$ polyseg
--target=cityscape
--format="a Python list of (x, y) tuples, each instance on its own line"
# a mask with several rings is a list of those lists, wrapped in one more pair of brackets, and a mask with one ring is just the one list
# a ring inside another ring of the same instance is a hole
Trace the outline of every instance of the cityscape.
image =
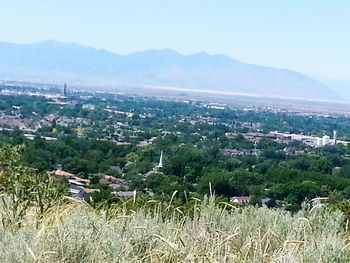
[[(125, 153), (108, 166), (101, 169), (97, 163), (92, 166), (72, 162), (63, 156), (58, 160), (52, 157), (29, 154), (31, 164), (66, 180), (71, 196), (78, 199), (86, 199), (105, 191), (118, 197), (131, 197), (139, 193), (153, 196), (165, 192), (157, 190), (162, 185), (157, 185), (153, 188), (145, 182), (151, 177), (170, 175), (170, 156), (174, 154), (170, 148), (188, 147), (206, 152), (215, 150), (227, 162), (241, 158), (254, 158), (264, 159), (268, 153), (278, 155), (280, 160), (287, 160), (293, 156), (306, 156), (312, 153), (320, 156), (324, 155), (322, 148), (340, 147), (344, 160), (348, 159), (348, 135), (343, 133), (345, 128), (339, 127), (340, 133), (331, 129), (341, 118), (344, 125), (350, 125), (347, 115), (322, 116), (312, 113), (305, 114), (304, 119), (315, 118), (320, 121), (330, 120), (329, 129), (317, 130), (313, 133), (302, 125), (297, 133), (293, 126), (279, 126), (280, 121), (284, 123), (290, 118), (301, 118), (298, 114), (279, 108), (235, 108), (222, 104), (177, 99), (176, 103), (167, 99), (132, 96), (120, 94), (83, 92), (68, 88), (67, 84), (63, 84), (61, 88), (39, 89), (22, 87), (2, 86), (1, 97), (6, 106), (2, 107), (0, 121), (2, 134), (8, 138), (20, 136), (22, 141), (30, 145), (37, 145), (41, 140), (44, 145), (59, 144), (67, 138), (74, 138), (79, 144), (85, 141), (108, 142), (111, 147), (122, 147)], [(192, 182), (186, 182), (187, 172), (182, 170), (191, 169), (186, 165), (179, 172), (179, 182), (190, 189), (198, 185), (198, 179), (193, 178)], [(250, 201), (255, 192), (237, 189), (243, 196), (226, 194), (229, 201), (247, 197)], [(278, 116), (279, 120), (273, 123), (259, 119), (260, 114)], [(177, 111), (155, 107), (162, 104), (174, 105)], [(255, 202), (263, 204), (265, 199), (274, 196), (264, 193), (258, 193), (263, 197)], [(341, 173), (344, 168), (338, 166), (330, 167), (332, 174)], [(286, 207), (293, 205), (281, 200), (274, 200)], [(142, 156), (143, 148), (151, 152), (151, 156)], [(330, 196), (320, 196), (321, 192), (312, 194), (311, 198)], [(95, 148), (86, 154), (97, 154)], [(40, 106), (40, 112), (35, 111), (35, 105)], [(255, 164), (245, 169), (253, 171)], [(168, 194), (178, 189), (170, 187)], [(16, 104), (11, 104), (11, 100), (21, 102)], [(136, 178), (144, 183), (135, 183)], [(145, 159), (139, 163), (138, 158)], [(196, 174), (196, 178), (200, 178), (200, 174)], [(167, 141), (166, 147), (161, 146)]]

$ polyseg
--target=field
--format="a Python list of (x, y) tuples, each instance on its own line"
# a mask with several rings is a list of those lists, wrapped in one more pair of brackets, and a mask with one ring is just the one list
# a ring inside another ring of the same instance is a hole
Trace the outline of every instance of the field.
[(124, 206), (116, 206), (106, 210), (92, 208), (86, 203), (69, 199), (49, 210), (42, 219), (36, 218), (35, 209), (30, 209), (21, 221), (12, 224), (3, 224), (9, 215), (8, 207), (1, 206), (0, 247), (0, 262), (260, 262), (350, 262), (349, 232), (347, 232), (347, 225), (341, 212), (332, 212), (324, 207), (312, 208), (305, 208), (293, 215), (286, 211), (254, 207), (234, 208), (227, 204), (214, 204), (214, 196), (193, 206), (192, 212), (186, 215), (179, 209), (170, 204), (166, 208), (156, 201), (146, 209), (126, 212)]

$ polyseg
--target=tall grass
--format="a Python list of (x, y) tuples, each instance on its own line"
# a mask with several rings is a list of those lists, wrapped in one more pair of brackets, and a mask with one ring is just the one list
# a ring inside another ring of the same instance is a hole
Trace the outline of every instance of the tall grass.
[[(22, 220), (21, 227), (15, 230), (4, 225), (0, 226), (0, 262), (258, 262), (350, 262), (350, 252), (349, 235), (344, 228), (343, 215), (339, 212), (332, 212), (323, 207), (311, 210), (305, 209), (294, 215), (284, 211), (264, 208), (247, 207), (227, 210), (214, 204), (213, 198), (209, 198), (199, 205), (190, 216), (183, 215), (179, 209), (170, 206), (164, 217), (164, 209), (160, 209), (161, 205), (155, 203), (153, 209), (139, 209), (130, 213), (120, 206), (105, 210), (94, 210), (84, 202), (66, 201), (52, 208), (41, 218), (39, 227), (36, 221), (35, 208), (28, 212)], [(0, 213), (5, 208), (0, 206)]]

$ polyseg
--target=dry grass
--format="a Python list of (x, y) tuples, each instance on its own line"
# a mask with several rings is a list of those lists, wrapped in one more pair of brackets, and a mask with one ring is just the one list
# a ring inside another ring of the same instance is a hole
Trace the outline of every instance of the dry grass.
[(177, 208), (171, 208), (173, 215), (165, 218), (156, 203), (154, 210), (145, 212), (141, 210), (127, 214), (119, 206), (109, 211), (95, 211), (86, 204), (72, 201), (50, 210), (44, 217), (41, 226), (37, 228), (34, 213), (27, 213), (20, 229), (16, 230), (2, 226), (0, 228), (0, 262), (255, 262), (259, 263), (264, 262), (350, 262), (350, 253), (349, 236), (342, 227), (343, 217), (341, 213), (328, 211), (323, 208), (301, 211), (294, 215), (281, 211), (250, 207), (228, 211), (213, 205), (213, 200), (207, 200), (191, 218), (184, 215)]

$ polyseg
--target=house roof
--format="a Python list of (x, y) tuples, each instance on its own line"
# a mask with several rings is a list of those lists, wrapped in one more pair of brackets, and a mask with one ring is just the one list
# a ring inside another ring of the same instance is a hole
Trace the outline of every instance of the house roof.
[(121, 170), (120, 166), (111, 166), (109, 167), (113, 170), (112, 171), (118, 174), (122, 174), (122, 168)]
[(103, 185), (107, 185), (111, 184), (111, 181), (105, 178), (103, 178), (99, 180), (99, 183)]
[(237, 202), (243, 203), (250, 202), (251, 198), (251, 196), (234, 196), (236, 197), (231, 197), (230, 200), (232, 202), (239, 201)]
[(68, 180), (69, 184), (71, 184), (80, 186), (84, 186), (85, 184), (74, 179), (70, 179)]
[(120, 197), (133, 197), (136, 193), (136, 191), (119, 191), (114, 193), (116, 194), (116, 195)]
[(99, 194), (100, 190), (101, 189), (95, 189), (85, 188), (84, 191), (89, 194), (96, 192), (98, 192)]
[(53, 173), (57, 176), (61, 176), (66, 177), (75, 176), (74, 174), (61, 170), (57, 170)]

